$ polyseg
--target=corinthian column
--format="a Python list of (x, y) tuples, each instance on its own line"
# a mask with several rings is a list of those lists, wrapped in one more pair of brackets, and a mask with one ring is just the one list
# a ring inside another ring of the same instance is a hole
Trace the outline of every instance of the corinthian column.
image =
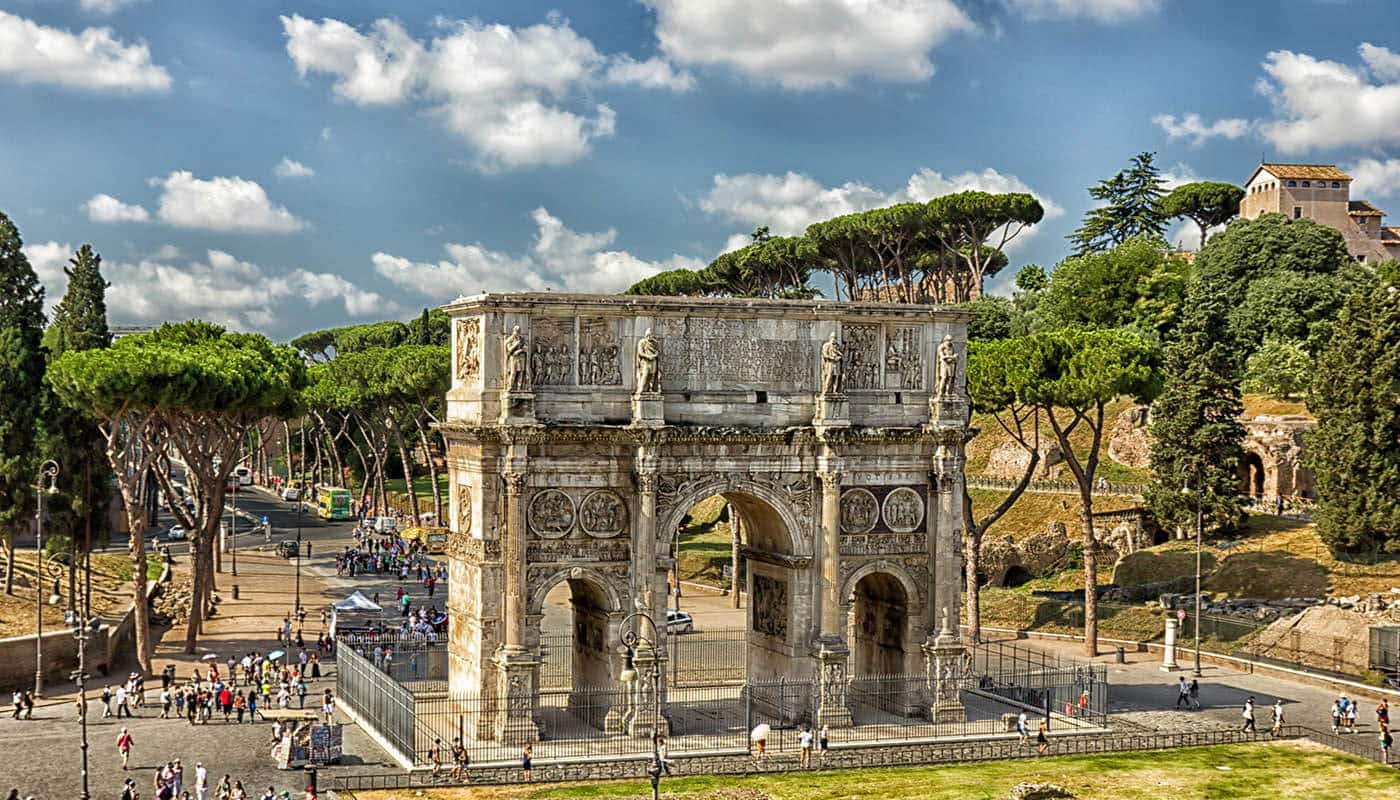
[(821, 549), (822, 581), (820, 628), (816, 658), (818, 663), (820, 690), (816, 724), (828, 727), (850, 727), (852, 720), (846, 701), (847, 672), (849, 651), (844, 636), (845, 627), (840, 592), (840, 473), (832, 470), (819, 472), (822, 487), (821, 510), (822, 545)]
[(506, 647), (515, 650), (523, 650), (525, 641), (525, 610), (524, 593), (526, 554), (526, 526), (523, 499), (526, 477), (525, 473), (506, 473), (504, 477), (506, 497), (506, 535), (502, 550), (504, 589), (504, 643)]
[(526, 530), (523, 498), (526, 476), (524, 472), (509, 472), (504, 475), (506, 498), (506, 528), (502, 550), (504, 593), (504, 642), (496, 657), (498, 681), (497, 696), (501, 701), (495, 724), (496, 739), (504, 744), (514, 745), (537, 741), (540, 729), (534, 719), (535, 694), (533, 690), (538, 662), (525, 646), (525, 614)]

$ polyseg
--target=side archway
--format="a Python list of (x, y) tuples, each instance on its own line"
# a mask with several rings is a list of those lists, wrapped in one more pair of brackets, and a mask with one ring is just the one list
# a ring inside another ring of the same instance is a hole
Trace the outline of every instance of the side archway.
[[(542, 665), (539, 680), (539, 689), (585, 689), (612, 685), (620, 668), (614, 652), (623, 605), (615, 582), (592, 568), (568, 567), (554, 572), (534, 586), (527, 600), (527, 618), (537, 630), (547, 615), (567, 614), (567, 625), (549, 625), (552, 630), (567, 630), (565, 634), (537, 635)], [(568, 586), (567, 606), (561, 609), (559, 601), (549, 602), (551, 593), (563, 586)]]

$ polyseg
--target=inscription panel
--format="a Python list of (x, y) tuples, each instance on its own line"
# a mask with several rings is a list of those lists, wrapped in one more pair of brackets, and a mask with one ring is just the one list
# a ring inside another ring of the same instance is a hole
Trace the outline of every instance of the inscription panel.
[(661, 326), (658, 335), (662, 336), (661, 373), (663, 384), (669, 391), (710, 386), (729, 388), (739, 386), (784, 384), (810, 389), (816, 344), (808, 339), (784, 340), (762, 337), (757, 320), (725, 319), (686, 320), (683, 332), (677, 333), (675, 324)]

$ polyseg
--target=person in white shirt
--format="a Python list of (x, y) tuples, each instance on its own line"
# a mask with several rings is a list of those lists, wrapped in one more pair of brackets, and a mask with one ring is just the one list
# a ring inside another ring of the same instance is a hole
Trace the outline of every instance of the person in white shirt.
[(196, 800), (206, 800), (206, 796), (208, 779), (207, 771), (202, 762), (197, 762), (195, 774), (195, 784)]
[(1022, 744), (1029, 742), (1028, 721), (1028, 714), (1023, 710), (1018, 716), (1016, 724), (1016, 729)]
[(805, 769), (810, 767), (812, 746), (813, 742), (813, 734), (809, 729), (803, 728), (799, 734), (800, 758), (800, 767)]
[(119, 685), (115, 693), (116, 711), (116, 717), (121, 718), (124, 712), (127, 717), (133, 716), (128, 706), (127, 691), (125, 685)]

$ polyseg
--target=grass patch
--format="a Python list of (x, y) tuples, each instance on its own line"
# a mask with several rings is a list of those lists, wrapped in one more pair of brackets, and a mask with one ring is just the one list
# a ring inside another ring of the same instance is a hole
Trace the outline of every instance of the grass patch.
[[(433, 494), (431, 476), (416, 476), (414, 480), (414, 492), (421, 499), (432, 500)], [(402, 478), (394, 479), (385, 478), (385, 492), (394, 492), (405, 495), (405, 482)], [(449, 483), (448, 475), (444, 472), (438, 475), (438, 485), (444, 500), (448, 497)]]
[(726, 502), (722, 497), (712, 496), (697, 503), (690, 509), (677, 534), (677, 553), (678, 569), (681, 579), (727, 589), (731, 581), (723, 577), (722, 567), (730, 563), (732, 536)]
[[(983, 624), (990, 627), (999, 627), (1055, 633), (1078, 634), (1083, 630), (1082, 607), (1078, 604), (1057, 601), (1033, 596), (1021, 590), (983, 588), (980, 594)], [(1103, 637), (1139, 641), (1150, 641), (1161, 636), (1164, 622), (1162, 609), (1144, 604), (1132, 605), (1099, 602), (1099, 632)]]
[[(1013, 441), (992, 416), (983, 414), (974, 414), (972, 424), (980, 429), (980, 433), (967, 445), (967, 458), (966, 469), (969, 474), (981, 474), (986, 471), (992, 452), (999, 447)], [(1108, 436), (1106, 431), (1100, 445), (1100, 465), (1097, 476), (1116, 482), (1146, 482), (1150, 480), (1151, 474), (1149, 469), (1131, 467), (1114, 462), (1107, 454)], [(1087, 457), (1093, 434), (1082, 424), (1070, 437), (1070, 442), (1076, 453), (1083, 457)], [(1129, 401), (1123, 400), (1109, 404), (1105, 411), (1105, 426), (1110, 429), (1117, 415), (1134, 405)], [(1041, 417), (1042, 438), (1054, 438), (1048, 421)], [(1060, 465), (1055, 468), (1060, 474), (1053, 475), (1057, 479), (1072, 479), (1066, 466)], [(1027, 430), (1032, 424), (1028, 421)], [(1065, 416), (1057, 414), (1058, 419)]]
[[(935, 767), (892, 768), (747, 776), (701, 776), (664, 779), (662, 786), (666, 797), (681, 800), (931, 800), (1005, 800), (1013, 786), (1023, 781), (1052, 782), (1068, 788), (1079, 800), (1238, 800), (1260, 798), (1339, 800), (1385, 796), (1396, 780), (1394, 770), (1301, 741), (1207, 747), (1152, 752), (1074, 756)], [(641, 780), (586, 784), (435, 789), (359, 793), (362, 800), (506, 800), (568, 800), (579, 798), (618, 800), (647, 796), (650, 788)]]
[(1274, 415), (1311, 415), (1304, 402), (1300, 400), (1282, 400), (1268, 395), (1246, 394), (1242, 396), (1243, 410), (1243, 417), (1248, 418), (1263, 414)]
[[(1080, 502), (1075, 495), (1044, 494), (1027, 492), (1022, 494), (1008, 512), (988, 529), (987, 536), (1009, 536), (1018, 541), (1031, 535), (1045, 531), (1052, 520), (1064, 523), (1072, 539), (1080, 537)], [(1009, 494), (1005, 491), (972, 489), (970, 493), (973, 503), (974, 515), (979, 517), (992, 511)], [(1132, 498), (1117, 496), (1095, 496), (1093, 509), (1097, 512), (1125, 510), (1136, 506)], [(1113, 526), (1107, 525), (1105, 532)]]

